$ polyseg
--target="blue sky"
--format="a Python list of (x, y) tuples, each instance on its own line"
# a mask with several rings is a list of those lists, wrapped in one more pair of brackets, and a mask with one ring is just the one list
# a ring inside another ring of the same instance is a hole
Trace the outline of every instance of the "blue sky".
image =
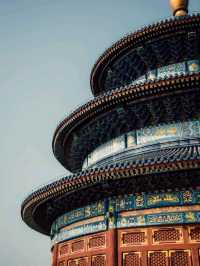
[[(62, 0), (18, 0), (0, 0), (0, 58), (1, 62), (0, 75), (0, 110), (1, 132), (0, 145), (1, 149), (0, 156), (1, 165), (0, 170), (0, 203), (1, 212), (0, 229), (1, 265), (30, 266), (50, 265), (50, 242), (48, 238), (30, 229), (20, 220), (20, 205), (23, 198), (31, 189), (50, 180), (67, 174), (66, 170), (56, 161), (52, 153), (51, 144), (54, 130), (61, 119), (78, 106), (92, 97), (89, 84), (89, 75), (94, 63), (104, 50), (126, 33), (145, 25), (171, 16), (168, 0), (154, 0), (150, 1), (144, 0), (103, 0), (99, 1), (91, 0), (78, 1)], [(200, 11), (200, 0), (191, 0), (190, 11)]]

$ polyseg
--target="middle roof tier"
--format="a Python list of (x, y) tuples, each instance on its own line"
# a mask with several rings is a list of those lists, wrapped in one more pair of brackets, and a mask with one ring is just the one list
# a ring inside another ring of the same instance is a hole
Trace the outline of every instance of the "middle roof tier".
[(81, 171), (84, 161), (88, 155), (98, 147), (107, 142), (131, 131), (176, 122), (186, 122), (184, 121), (199, 119), (200, 115), (199, 100), (200, 93), (199, 89), (200, 85), (200, 72), (183, 75), (179, 77), (172, 77), (162, 80), (156, 80), (142, 84), (131, 85), (126, 87), (114, 90), (99, 96), (82, 106), (61, 122), (57, 128), (54, 135), (52, 144), (54, 155), (63, 166), (73, 172)]

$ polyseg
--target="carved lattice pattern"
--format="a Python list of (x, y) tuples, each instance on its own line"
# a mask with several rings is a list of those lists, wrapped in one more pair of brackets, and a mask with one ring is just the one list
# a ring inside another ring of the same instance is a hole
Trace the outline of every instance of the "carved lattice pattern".
[(172, 228), (167, 228), (165, 229), (156, 231), (155, 230), (153, 235), (154, 241), (155, 242), (162, 242), (175, 241), (179, 241), (181, 237), (180, 231), (176, 229)]
[(130, 266), (132, 265), (137, 266), (141, 266), (140, 259), (140, 253), (138, 252), (131, 252), (129, 253), (124, 253), (123, 256), (123, 266)]
[(61, 246), (60, 249), (60, 255), (63, 255), (68, 253), (68, 249), (69, 249), (68, 245), (63, 245), (65, 246)]
[(105, 246), (105, 236), (99, 236), (91, 238), (89, 240), (89, 248), (94, 248), (98, 247)]
[(190, 258), (189, 253), (188, 251), (173, 251), (175, 252), (171, 252), (171, 265), (174, 266), (191, 266), (190, 262)]
[(80, 258), (77, 262), (77, 266), (87, 266), (88, 264), (88, 259), (86, 258)]
[(63, 261), (61, 262), (59, 262), (58, 266), (65, 266), (65, 262)]
[(145, 242), (145, 232), (133, 232), (129, 233), (123, 234), (123, 244), (136, 244)]
[(69, 261), (68, 262), (68, 266), (77, 266), (76, 260), (71, 260)]
[(192, 228), (190, 231), (190, 236), (191, 240), (198, 240), (199, 242), (200, 238), (200, 227), (195, 227), (197, 228)]
[(72, 247), (72, 252), (76, 252), (77, 251), (85, 249), (84, 248), (84, 240), (79, 240), (81, 241), (77, 241), (73, 243), (72, 244), (71, 249)]
[(153, 252), (149, 252), (148, 257), (148, 266), (168, 266), (168, 261), (167, 252), (163, 251), (157, 251)]
[(93, 256), (92, 259), (92, 266), (107, 266), (106, 261), (106, 256), (104, 255), (96, 255), (98, 256)]

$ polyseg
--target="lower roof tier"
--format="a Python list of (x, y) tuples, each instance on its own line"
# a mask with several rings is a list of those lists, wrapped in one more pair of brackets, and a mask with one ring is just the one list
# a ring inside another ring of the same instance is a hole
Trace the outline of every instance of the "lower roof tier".
[(158, 126), (159, 124), (190, 120), (191, 119), (198, 119), (200, 116), (199, 96), (200, 98), (200, 73), (195, 73), (177, 77), (173, 77), (163, 80), (155, 80), (148, 83), (132, 85), (116, 90), (100, 96), (89, 102), (78, 109), (60, 123), (55, 132), (52, 144), (53, 151), (55, 156), (64, 167), (73, 172), (77, 172), (81, 170), (84, 161), (91, 152), (101, 145), (113, 139), (131, 131), (147, 127)]
[(61, 179), (43, 187), (34, 192), (26, 198), (22, 205), (21, 214), (24, 221), (31, 227), (36, 230), (45, 234), (50, 234), (51, 226), (55, 220), (66, 212), (105, 198), (116, 195), (149, 191), (187, 187), (194, 187), (199, 186), (200, 170), (199, 172), (200, 162), (200, 143), (195, 143), (191, 144), (187, 144), (174, 147), (168, 147), (155, 151), (145, 152), (140, 156), (134, 156), (127, 162), (124, 161), (103, 167), (92, 168)]

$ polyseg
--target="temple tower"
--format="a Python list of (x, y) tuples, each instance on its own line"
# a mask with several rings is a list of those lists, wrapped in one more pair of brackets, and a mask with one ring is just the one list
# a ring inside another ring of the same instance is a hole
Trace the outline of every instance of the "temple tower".
[(53, 152), (57, 160), (72, 174), (40, 188), (28, 196), (22, 204), (21, 212), (22, 218), (30, 227), (37, 231), (50, 236), (52, 243), (52, 266), (190, 266), (200, 266), (200, 92), (200, 14), (188, 15), (188, 0), (171, 0), (174, 18), (147, 26), (126, 36), (107, 49), (97, 61), (92, 70), (90, 82), (94, 98), (76, 110), (60, 123), (55, 131), (52, 144)]

